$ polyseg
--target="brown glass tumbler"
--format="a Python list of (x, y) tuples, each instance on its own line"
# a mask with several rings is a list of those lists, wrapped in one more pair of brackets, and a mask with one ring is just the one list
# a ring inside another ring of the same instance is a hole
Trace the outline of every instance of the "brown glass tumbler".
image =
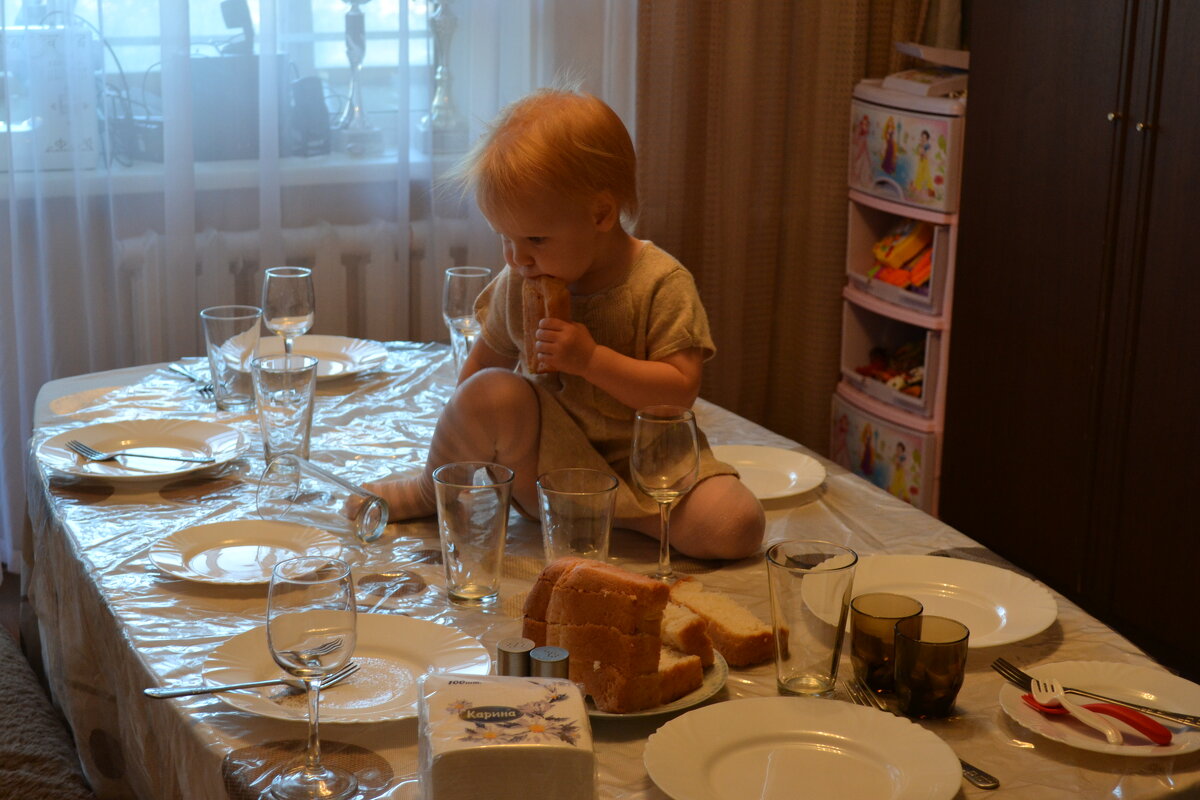
[(888, 593), (869, 593), (859, 595), (852, 600), (850, 608), (851, 628), (851, 659), (855, 676), (875, 692), (890, 692), (894, 684), (894, 631), (897, 622), (922, 614), (923, 608), (922, 603), (910, 597)]
[(969, 629), (961, 623), (945, 617), (922, 615), (901, 621), (895, 625), (895, 658), (894, 687), (899, 709), (906, 716), (923, 719), (948, 716), (952, 712), (955, 700), (963, 682), (968, 649)]

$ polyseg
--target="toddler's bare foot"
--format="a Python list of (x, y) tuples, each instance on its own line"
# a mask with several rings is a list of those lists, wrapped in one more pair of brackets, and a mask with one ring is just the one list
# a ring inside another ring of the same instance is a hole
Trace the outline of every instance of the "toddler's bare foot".
[(383, 498), (389, 505), (389, 522), (406, 520), (430, 516), (436, 513), (436, 497), (432, 479), (424, 469), (418, 472), (365, 483), (364, 489)]

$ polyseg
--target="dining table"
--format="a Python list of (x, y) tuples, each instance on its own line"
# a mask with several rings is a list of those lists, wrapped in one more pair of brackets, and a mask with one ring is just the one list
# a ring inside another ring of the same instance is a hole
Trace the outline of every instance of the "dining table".
[[(217, 411), (210, 394), (163, 363), (120, 374), (60, 379), (43, 399), (27, 451), (29, 525), (24, 535), (21, 578), (28, 651), (36, 654), (54, 700), (70, 725), (87, 778), (101, 798), (248, 798), (261, 796), (281, 764), (302, 754), (307, 730), (302, 703), (285, 713), (265, 713), (244, 693), (209, 694), (169, 699), (150, 698), (145, 689), (195, 684), (213, 675), (214, 660), (237, 643), (261, 640), (267, 613), (267, 586), (164, 566), (160, 548), (199, 526), (259, 520), (254, 496), (265, 464), (256, 417), (251, 413)], [(998, 656), (1025, 668), (1070, 663), (1078, 671), (1125, 668), (1190, 687), (1101, 620), (978, 542), (800, 444), (702, 398), (694, 404), (698, 423), (713, 445), (764, 448), (755, 452), (803, 455), (823, 471), (815, 486), (763, 498), (767, 524), (759, 553), (737, 561), (707, 561), (674, 554), (673, 569), (735, 599), (766, 623), (771, 621), (764, 552), (771, 543), (789, 539), (820, 539), (850, 547), (860, 558), (860, 576), (871, 561), (906, 556), (934, 572), (922, 591), (976, 594), (1017, 632), (973, 645), (952, 716), (914, 722), (872, 710), (900, 738), (932, 735), (1001, 781), (995, 791), (960, 782), (953, 797), (1014, 799), (1200, 797), (1200, 729), (1173, 727), (1173, 745), (1106, 752), (1082, 731), (1062, 738), (1035, 731), (1042, 724), (1004, 707), (1006, 681), (990, 667)], [(521, 636), (524, 598), (545, 565), (540, 526), (511, 509), (498, 599), (473, 606), (449, 602), (435, 517), (391, 524), (375, 542), (339, 534), (336, 543), (356, 579), (361, 649), (421, 647), (388, 621), (431, 623), (474, 647), (474, 666), (489, 670), (500, 641)], [(385, 354), (368, 369), (345, 371), (318, 381), (310, 454), (311, 461), (355, 484), (423, 467), (436, 421), (456, 385), (451, 350), (442, 342), (372, 342)], [(135, 481), (73, 474), (47, 458), (49, 444), (93, 425), (147, 422), (224, 425), (242, 436), (236, 452), (216, 466)], [(659, 713), (593, 715), (590, 722), (596, 761), (596, 797), (612, 800), (670, 798), (647, 768), (647, 740), (689, 714), (758, 698), (781, 698), (772, 662), (735, 668), (696, 704)], [(321, 715), (323, 757), (355, 771), (363, 798), (421, 798), (420, 722), (411, 704), (375, 713)], [(647, 575), (656, 567), (658, 543), (645, 535), (615, 528), (608, 560)], [(937, 569), (986, 568), (974, 585), (938, 580)], [(840, 714), (865, 713), (841, 688), (820, 707)], [(682, 749), (665, 757), (699, 773), (707, 766)], [(397, 641), (367, 641), (366, 621), (397, 633)], [(864, 755), (846, 741), (847, 754), (828, 763), (847, 770)], [(204, 375), (205, 359), (185, 358), (173, 363)], [(851, 675), (848, 648), (843, 647), (840, 675)], [(1023, 613), (1041, 620), (1022, 632)], [(337, 687), (321, 701), (336, 709)]]

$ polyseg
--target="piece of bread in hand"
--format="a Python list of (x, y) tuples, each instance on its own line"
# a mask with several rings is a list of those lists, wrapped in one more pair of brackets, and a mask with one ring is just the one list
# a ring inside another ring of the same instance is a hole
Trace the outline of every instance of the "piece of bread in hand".
[(531, 374), (552, 373), (558, 370), (540, 366), (537, 355), (537, 343), (536, 334), (540, 320), (544, 318), (552, 318), (571, 321), (570, 294), (564, 281), (547, 275), (542, 275), (531, 278), (526, 278), (523, 283), (523, 318), (524, 354), (526, 370)]
[(774, 638), (771, 627), (760, 620), (751, 612), (732, 598), (722, 593), (705, 591), (703, 585), (697, 580), (685, 577), (676, 582), (671, 589), (671, 600), (685, 606), (703, 618), (707, 624), (707, 631), (715, 648), (731, 666), (739, 667), (753, 665), (772, 659), (774, 655)]

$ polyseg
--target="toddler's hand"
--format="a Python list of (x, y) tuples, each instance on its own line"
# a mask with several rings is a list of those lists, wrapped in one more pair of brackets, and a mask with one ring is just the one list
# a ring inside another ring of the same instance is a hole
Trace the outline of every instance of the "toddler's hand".
[(585, 325), (552, 318), (545, 318), (540, 321), (537, 333), (537, 349), (539, 362), (545, 366), (573, 375), (584, 374), (597, 345)]

